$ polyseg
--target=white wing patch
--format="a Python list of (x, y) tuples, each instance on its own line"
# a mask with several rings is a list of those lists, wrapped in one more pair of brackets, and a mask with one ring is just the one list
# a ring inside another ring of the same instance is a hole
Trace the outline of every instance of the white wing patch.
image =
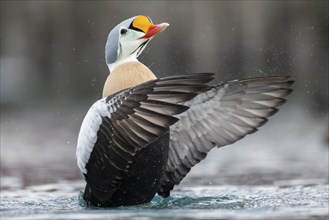
[(102, 117), (107, 117), (111, 118), (111, 113), (115, 111), (115, 106), (113, 106), (113, 102), (116, 102), (113, 99), (106, 103), (106, 98), (103, 98), (94, 103), (89, 110), (86, 115), (82, 123), (78, 137), (76, 153), (77, 163), (79, 168), (82, 173), (86, 174), (87, 172), (85, 167), (90, 157), (90, 155), (97, 140), (97, 133), (102, 122)]

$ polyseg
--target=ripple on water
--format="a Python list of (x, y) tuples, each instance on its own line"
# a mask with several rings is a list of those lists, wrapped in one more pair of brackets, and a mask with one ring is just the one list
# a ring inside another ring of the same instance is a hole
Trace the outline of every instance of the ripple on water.
[(159, 196), (155, 196), (151, 202), (147, 204), (128, 207), (110, 208), (88, 208), (81, 206), (82, 200), (78, 193), (81, 188), (77, 187), (72, 183), (64, 183), (64, 185), (52, 185), (29, 188), (24, 190), (6, 191), (1, 191), (1, 220), (6, 219), (138, 219), (185, 218), (196, 219), (200, 218), (213, 219), (219, 219), (232, 218), (236, 219), (247, 218), (276, 218), (283, 217), (304, 219), (306, 217), (328, 217), (328, 185), (305, 187), (294, 187), (282, 188), (273, 186), (269, 187), (255, 186), (223, 186), (211, 187), (203, 186), (197, 187), (181, 188), (173, 193), (171, 197), (163, 198)]
[[(119, 207), (119, 209), (232, 209), (243, 208), (243, 201), (239, 200), (236, 196), (224, 196), (212, 197), (208, 196), (202, 197), (195, 197), (184, 194), (185, 195), (179, 194), (175, 194), (174, 196), (170, 196), (166, 198), (162, 198), (161, 196), (156, 195), (151, 202), (146, 204), (138, 205), (127, 207)], [(79, 200), (79, 204), (83, 207), (88, 207), (82, 197), (82, 193), (80, 191)], [(118, 209), (117, 207), (113, 209)]]
[(243, 201), (236, 196), (197, 196), (190, 193), (176, 193), (172, 196), (166, 198), (156, 195), (150, 203), (145, 204), (126, 207), (110, 208), (87, 207), (86, 202), (84, 201), (82, 195), (81, 191), (78, 199), (80, 206), (88, 209), (86, 210), (119, 211), (123, 211), (125, 212), (130, 211), (134, 211), (143, 212), (146, 214), (154, 213), (154, 211), (165, 210), (199, 210), (199, 211), (207, 209), (211, 210), (228, 209), (239, 209), (243, 208)]

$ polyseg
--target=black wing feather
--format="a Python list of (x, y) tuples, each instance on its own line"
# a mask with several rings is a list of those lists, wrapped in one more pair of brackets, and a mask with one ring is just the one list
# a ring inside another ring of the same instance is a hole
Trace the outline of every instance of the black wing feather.
[(206, 83), (213, 79), (211, 74), (200, 74), (193, 76), (182, 76), (168, 77), (147, 82), (132, 88), (124, 90), (106, 98), (104, 104), (107, 105), (108, 116), (103, 116), (97, 135), (97, 140), (94, 145), (88, 161), (85, 166), (87, 172), (85, 175), (87, 183), (84, 196), (86, 200), (95, 202), (101, 205), (106, 203), (120, 186), (120, 180), (124, 173), (128, 171), (130, 163), (137, 152), (150, 144), (169, 131), (169, 126), (177, 122), (177, 118), (173, 116), (185, 111), (189, 108), (178, 103), (188, 101), (202, 91), (207, 88)]

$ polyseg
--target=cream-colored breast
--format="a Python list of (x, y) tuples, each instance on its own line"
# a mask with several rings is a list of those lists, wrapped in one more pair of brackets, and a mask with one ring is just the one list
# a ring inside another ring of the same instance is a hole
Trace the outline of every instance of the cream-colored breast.
[(156, 79), (156, 77), (148, 67), (141, 63), (139, 62), (134, 61), (130, 62), (124, 63), (118, 66), (111, 72), (106, 81), (104, 86), (103, 93), (103, 97), (106, 97), (114, 93), (122, 90), (128, 88), (138, 85), (147, 81)]

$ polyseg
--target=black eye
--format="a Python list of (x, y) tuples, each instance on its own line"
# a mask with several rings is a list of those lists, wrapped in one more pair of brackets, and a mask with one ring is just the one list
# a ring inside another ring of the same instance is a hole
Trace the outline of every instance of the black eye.
[(120, 32), (122, 36), (123, 35), (126, 33), (127, 33), (128, 30), (124, 28), (123, 29), (122, 28)]

